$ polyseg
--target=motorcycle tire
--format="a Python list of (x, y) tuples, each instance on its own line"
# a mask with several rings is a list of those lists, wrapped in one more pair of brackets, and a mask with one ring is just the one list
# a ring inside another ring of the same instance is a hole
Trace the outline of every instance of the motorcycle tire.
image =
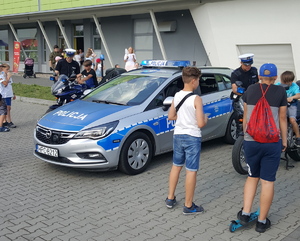
[(288, 151), (288, 154), (290, 157), (291, 158), (295, 161), (298, 161), (296, 162), (300, 161), (300, 148), (297, 148), (297, 150), (290, 151), (292, 150)]
[(244, 136), (239, 136), (235, 142), (232, 151), (232, 163), (234, 168), (239, 174), (244, 175), (248, 174), (248, 169), (245, 161), (245, 157), (243, 148), (243, 144)]

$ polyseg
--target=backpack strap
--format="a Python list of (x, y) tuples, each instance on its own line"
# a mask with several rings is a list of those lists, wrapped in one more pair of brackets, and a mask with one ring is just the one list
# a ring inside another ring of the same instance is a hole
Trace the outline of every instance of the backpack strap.
[(175, 109), (177, 113), (179, 109), (186, 99), (191, 96), (195, 94), (194, 93), (190, 93), (186, 95), (179, 103), (175, 108)]
[(260, 86), (262, 93), (262, 97), (265, 97), (265, 93), (266, 94), (268, 90), (271, 85), (268, 85), (268, 86), (265, 91), (263, 90), (262, 85), (261, 83)]

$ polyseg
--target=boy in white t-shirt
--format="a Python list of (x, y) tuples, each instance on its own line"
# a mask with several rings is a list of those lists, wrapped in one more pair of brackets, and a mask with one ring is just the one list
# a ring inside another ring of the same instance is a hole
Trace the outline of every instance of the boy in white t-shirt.
[(2, 70), (2, 63), (0, 66), (0, 132), (6, 132), (10, 131), (10, 129), (6, 127), (3, 126), (3, 121), (4, 123), (7, 112), (7, 107), (5, 102), (3, 98), (2, 97), (1, 91), (2, 87), (1, 88), (2, 84), (1, 84), (5, 77), (5, 73)]
[(9, 72), (10, 68), (11, 67), (7, 64), (2, 64), (1, 66), (2, 70), (0, 80), (0, 92), (2, 96), (2, 98), (5, 103), (7, 107), (7, 113), (5, 117), (6, 122), (3, 123), (3, 125), (9, 128), (14, 128), (16, 127), (11, 120), (11, 100), (16, 98), (13, 92), (12, 84), (13, 82), (11, 76), (11, 72)]
[(169, 178), (169, 189), (168, 196), (165, 201), (167, 208), (173, 208), (176, 203), (175, 191), (178, 181), (180, 172), (185, 163), (186, 167), (185, 194), (185, 203), (183, 209), (183, 214), (194, 214), (203, 212), (204, 210), (202, 206), (198, 206), (193, 203), (197, 172), (199, 168), (201, 144), (201, 128), (205, 126), (207, 122), (207, 117), (203, 111), (203, 106), (201, 97), (197, 95), (192, 95), (187, 98), (176, 112), (176, 108), (185, 96), (193, 92), (199, 85), (199, 79), (201, 75), (201, 71), (195, 67), (184, 67), (182, 73), (182, 77), (184, 84), (184, 88), (175, 94), (173, 101), (168, 114), (168, 120), (176, 120), (173, 139), (173, 166), (172, 166)]

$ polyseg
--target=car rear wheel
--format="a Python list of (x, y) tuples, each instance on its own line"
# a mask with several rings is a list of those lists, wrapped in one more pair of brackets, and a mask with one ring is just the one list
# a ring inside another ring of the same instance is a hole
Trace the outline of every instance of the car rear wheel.
[(150, 162), (152, 158), (153, 147), (149, 137), (144, 133), (140, 132), (136, 132), (129, 136), (125, 142), (122, 148), (120, 156), (119, 165), (119, 170), (127, 174), (131, 175), (135, 175), (141, 173), (146, 169)]
[(230, 118), (227, 126), (226, 131), (224, 138), (225, 142), (229, 144), (234, 144), (237, 138), (237, 134), (235, 133), (237, 133), (236, 128), (237, 128), (237, 124), (234, 117), (234, 114), (232, 114)]

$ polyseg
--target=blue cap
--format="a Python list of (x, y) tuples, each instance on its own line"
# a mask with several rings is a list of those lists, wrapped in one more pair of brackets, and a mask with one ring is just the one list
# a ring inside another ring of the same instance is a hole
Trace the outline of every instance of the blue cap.
[(267, 63), (263, 64), (260, 68), (260, 73), (259, 75), (263, 77), (272, 77), (277, 76), (277, 68), (275, 64), (270, 63)]
[(242, 63), (246, 65), (251, 65), (253, 64), (253, 60), (254, 54), (250, 53), (245, 54), (241, 55), (240, 54), (239, 58)]

